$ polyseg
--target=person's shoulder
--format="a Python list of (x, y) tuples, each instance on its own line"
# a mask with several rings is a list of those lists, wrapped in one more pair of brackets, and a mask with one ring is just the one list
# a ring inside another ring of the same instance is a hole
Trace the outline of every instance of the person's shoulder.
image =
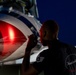
[(47, 50), (43, 50), (43, 51), (39, 53), (37, 57), (44, 57), (48, 54), (48, 50), (50, 49), (45, 49)]
[(48, 49), (47, 49), (43, 51), (42, 51), (38, 54), (36, 58), (36, 62), (34, 63), (40, 63), (44, 61), (47, 55), (47, 53)]
[(43, 51), (39, 54), (42, 55), (46, 55), (49, 49), (47, 49)]
[(67, 48), (72, 50), (76, 50), (75, 46), (72, 45), (61, 41), (59, 41), (59, 45), (64, 48)]

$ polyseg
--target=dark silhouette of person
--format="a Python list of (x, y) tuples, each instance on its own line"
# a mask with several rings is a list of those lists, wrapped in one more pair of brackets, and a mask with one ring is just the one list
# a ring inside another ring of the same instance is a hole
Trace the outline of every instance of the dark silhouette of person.
[[(68, 44), (64, 43), (59, 40), (58, 39), (59, 26), (58, 25), (54, 20), (49, 20), (45, 21), (42, 25), (40, 29), (40, 38), (41, 42), (43, 45), (44, 46), (48, 46), (48, 49), (41, 52), (38, 56), (36, 60), (37, 61), (31, 64), (29, 60), (30, 60), (30, 55), (31, 49), (35, 47), (37, 43), (37, 40), (34, 35), (30, 35), (29, 38), (28, 44), (27, 45), (27, 49), (26, 47), (24, 58), (22, 64), (22, 75), (36, 75), (42, 72), (43, 70), (44, 74), (45, 75), (75, 75), (76, 73), (76, 65), (75, 60), (76, 56), (75, 55), (76, 51), (75, 47)], [(73, 60), (70, 59), (72, 58)]]

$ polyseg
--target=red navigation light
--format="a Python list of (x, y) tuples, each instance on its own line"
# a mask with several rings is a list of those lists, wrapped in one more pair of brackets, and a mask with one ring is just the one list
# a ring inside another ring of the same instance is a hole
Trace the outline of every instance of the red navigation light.
[(14, 37), (14, 32), (12, 28), (10, 26), (8, 30), (9, 30), (9, 37), (11, 41), (13, 41), (15, 36)]

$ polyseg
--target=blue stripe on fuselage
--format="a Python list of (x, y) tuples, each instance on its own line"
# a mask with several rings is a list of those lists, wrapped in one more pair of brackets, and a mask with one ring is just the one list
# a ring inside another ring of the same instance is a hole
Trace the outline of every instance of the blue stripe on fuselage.
[[(0, 13), (9, 15), (14, 17), (20, 20), (27, 25), (27, 26), (36, 36), (40, 36), (39, 35), (36, 29), (32, 23), (27, 19), (19, 14), (18, 14), (14, 12), (7, 13), (9, 12), (7, 11), (1, 11)], [(31, 30), (31, 27), (33, 27), (33, 30)]]

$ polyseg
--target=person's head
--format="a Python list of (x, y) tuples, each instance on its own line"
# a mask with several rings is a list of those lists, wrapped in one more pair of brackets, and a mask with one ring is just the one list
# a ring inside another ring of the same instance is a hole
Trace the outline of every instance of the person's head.
[(41, 43), (45, 46), (50, 42), (53, 40), (58, 38), (58, 34), (59, 28), (58, 24), (53, 20), (48, 20), (44, 22), (41, 27), (40, 32), (40, 39)]

